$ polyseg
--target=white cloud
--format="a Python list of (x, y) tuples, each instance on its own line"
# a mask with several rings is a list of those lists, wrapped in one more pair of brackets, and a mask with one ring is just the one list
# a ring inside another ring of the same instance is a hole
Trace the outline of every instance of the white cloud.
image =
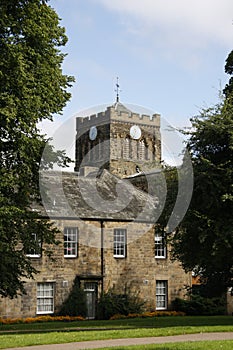
[[(232, 24), (233, 4), (233, 0), (196, 0), (194, 1), (188, 0), (116, 0), (112, 1), (106, 0), (95, 0), (95, 2), (100, 3), (110, 10), (118, 12), (137, 21), (137, 29), (130, 28), (131, 34), (135, 29), (137, 33), (140, 25), (142, 31), (151, 34), (152, 30), (156, 36), (156, 29), (163, 32), (163, 40), (168, 41), (174, 45), (178, 45), (186, 43), (189, 47), (195, 47), (204, 46), (210, 43), (216, 43), (230, 48), (232, 44)], [(127, 25), (129, 30), (128, 20), (127, 18)]]
[[(71, 117), (64, 120), (61, 116), (55, 116), (53, 121), (45, 120), (37, 125), (40, 130), (42, 134), (47, 135), (47, 138), (50, 138), (49, 144), (53, 146), (55, 151), (61, 150), (65, 150), (65, 154), (73, 160), (75, 159), (75, 135), (76, 131), (75, 126), (75, 116)], [(66, 171), (73, 171), (74, 163), (71, 163), (68, 168), (63, 169)], [(57, 165), (53, 165), (55, 170), (62, 170)]]

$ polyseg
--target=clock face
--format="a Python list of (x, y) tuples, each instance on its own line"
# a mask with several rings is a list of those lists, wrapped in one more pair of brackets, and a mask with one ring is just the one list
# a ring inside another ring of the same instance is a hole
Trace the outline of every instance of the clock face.
[(139, 126), (135, 125), (133, 125), (130, 129), (130, 136), (134, 139), (139, 139), (141, 136), (141, 130)]
[(96, 126), (92, 126), (89, 131), (89, 136), (90, 140), (95, 140), (97, 136), (97, 130)]

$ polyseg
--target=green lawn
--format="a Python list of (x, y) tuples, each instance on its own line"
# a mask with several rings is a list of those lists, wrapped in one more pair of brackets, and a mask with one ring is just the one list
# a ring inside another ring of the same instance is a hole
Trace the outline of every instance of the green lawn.
[[(34, 345), (73, 342), (89, 340), (143, 337), (172, 335), (196, 333), (203, 332), (224, 332), (233, 331), (233, 316), (192, 317), (184, 316), (182, 317), (161, 317), (151, 318), (108, 321), (93, 321), (71, 322), (52, 322), (32, 324), (5, 325), (0, 327), (0, 349), (12, 347), (18, 347)], [(103, 327), (110, 328), (103, 331)], [(217, 349), (229, 349), (220, 347)], [(171, 349), (169, 348), (160, 348), (163, 349)], [(183, 350), (184, 348), (178, 348)], [(85, 330), (80, 329), (85, 328)]]
[(70, 330), (74, 329), (111, 328), (143, 328), (148, 327), (159, 328), (163, 328), (179, 326), (225, 326), (233, 326), (233, 316), (167, 316), (165, 317), (141, 318), (137, 318), (117, 320), (113, 320), (111, 321), (107, 320), (103, 321), (91, 320), (68, 322), (49, 322), (26, 324), (0, 325), (0, 332), (7, 331), (16, 331), (16, 332), (20, 330), (26, 332), (34, 330), (35, 331), (64, 330), (68, 329)]
[(233, 348), (233, 341), (208, 341), (188, 343), (189, 342), (182, 343), (160, 344), (134, 346), (122, 347), (123, 346), (117, 347), (107, 347), (100, 349), (100, 348), (97, 350), (139, 350), (143, 349), (170, 350), (207, 350), (205, 349), (212, 350), (232, 350)]

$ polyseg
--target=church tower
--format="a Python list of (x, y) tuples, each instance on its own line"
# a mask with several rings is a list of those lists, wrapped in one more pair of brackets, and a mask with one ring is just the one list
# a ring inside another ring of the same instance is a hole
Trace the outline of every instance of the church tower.
[(120, 177), (124, 177), (129, 176), (141, 171), (147, 171), (159, 167), (161, 159), (160, 114), (149, 115), (139, 114), (130, 110), (120, 102), (117, 96), (116, 103), (108, 107), (105, 111), (89, 116), (77, 117), (76, 122), (76, 154), (75, 171), (79, 172), (84, 175), (92, 172), (96, 172), (103, 168)]

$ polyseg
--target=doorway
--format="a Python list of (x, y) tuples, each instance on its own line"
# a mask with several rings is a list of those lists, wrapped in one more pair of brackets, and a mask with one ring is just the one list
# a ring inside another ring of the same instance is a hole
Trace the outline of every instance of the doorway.
[(85, 282), (84, 286), (84, 290), (86, 297), (86, 307), (87, 311), (86, 318), (89, 319), (95, 319), (96, 315), (96, 311), (97, 293), (97, 283), (93, 282)]

